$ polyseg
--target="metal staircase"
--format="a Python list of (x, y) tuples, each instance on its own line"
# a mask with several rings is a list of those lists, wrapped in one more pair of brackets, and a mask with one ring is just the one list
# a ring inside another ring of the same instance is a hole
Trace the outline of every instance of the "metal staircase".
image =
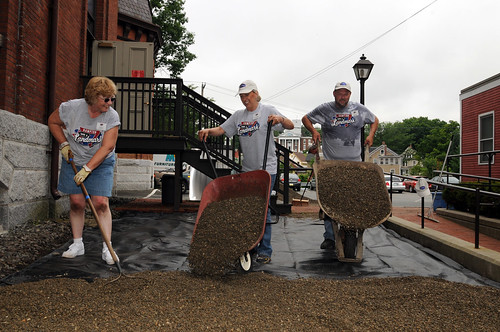
[[(219, 137), (212, 137), (206, 145), (215, 166), (217, 174), (215, 175), (202, 142), (198, 140), (197, 132), (204, 128), (216, 127), (223, 123), (231, 114), (183, 84), (182, 79), (110, 77), (116, 84), (118, 91), (114, 107), (119, 114), (122, 124), (120, 129), (116, 147), (116, 153), (153, 154), (174, 154), (176, 166), (174, 185), (174, 209), (178, 209), (182, 198), (181, 188), (182, 170), (182, 165), (184, 161), (204, 174), (212, 178), (229, 174), (234, 171), (241, 172), (241, 166), (237, 150), (239, 143), (237, 137), (228, 138), (224, 135)], [(284, 171), (288, 172), (289, 157), (290, 151), (277, 143), (277, 151), (284, 166)], [(287, 206), (289, 200), (288, 191), (285, 191), (283, 205)], [(91, 77), (84, 77), (83, 87)]]

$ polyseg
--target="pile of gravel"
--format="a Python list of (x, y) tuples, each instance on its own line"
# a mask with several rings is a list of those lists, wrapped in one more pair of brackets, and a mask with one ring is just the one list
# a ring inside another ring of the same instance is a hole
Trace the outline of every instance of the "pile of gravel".
[(229, 274), (222, 278), (200, 277), (188, 272), (144, 272), (127, 277), (122, 277), (115, 281), (100, 279), (91, 283), (76, 279), (52, 279), (36, 282), (0, 287), (0, 327), (6, 331), (161, 331), (165, 330), (186, 331), (217, 330), (254, 331), (427, 331), (497, 331), (500, 324), (500, 290), (488, 287), (473, 286), (436, 279), (417, 277), (395, 278), (371, 278), (352, 280), (331, 280), (307, 279), (289, 280), (263, 273)]

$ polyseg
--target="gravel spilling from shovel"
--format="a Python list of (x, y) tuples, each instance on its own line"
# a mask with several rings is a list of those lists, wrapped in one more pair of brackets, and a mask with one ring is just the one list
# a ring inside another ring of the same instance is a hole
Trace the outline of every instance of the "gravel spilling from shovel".
[(251, 249), (263, 232), (267, 203), (264, 197), (248, 196), (247, 197), (233, 198), (208, 204), (201, 214), (195, 230), (189, 252), (188, 259), (192, 272), (199, 275), (209, 275), (213, 276), (222, 275), (233, 269), (238, 258)]

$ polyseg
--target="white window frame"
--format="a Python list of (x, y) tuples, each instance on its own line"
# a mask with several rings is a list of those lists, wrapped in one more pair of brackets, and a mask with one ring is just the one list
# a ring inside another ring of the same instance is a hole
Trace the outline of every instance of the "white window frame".
[[(491, 151), (495, 150), (494, 144), (495, 140), (495, 124), (494, 111), (490, 111), (490, 112), (483, 113), (478, 115), (478, 152), (483, 152), (487, 150), (482, 150), (481, 146), (481, 142), (482, 143), (486, 141), (492, 141), (492, 147)], [(492, 137), (486, 138), (487, 139), (482, 139), (481, 126), (481, 121), (483, 118), (490, 117), (490, 115), (492, 120), (491, 123)], [(488, 163), (488, 156), (486, 155), (478, 155), (478, 165), (487, 165)], [(494, 155), (492, 159), (492, 164), (494, 164)]]

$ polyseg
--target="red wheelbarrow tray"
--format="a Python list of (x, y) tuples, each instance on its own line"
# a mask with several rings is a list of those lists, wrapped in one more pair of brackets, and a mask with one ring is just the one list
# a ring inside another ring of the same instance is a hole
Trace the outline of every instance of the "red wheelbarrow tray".
[(203, 191), (193, 232), (192, 243), (198, 224), (199, 220), (204, 210), (210, 203), (224, 201), (232, 198), (249, 197), (263, 197), (266, 205), (264, 210), (265, 212), (262, 217), (262, 230), (258, 238), (255, 242), (247, 251), (251, 250), (259, 243), (263, 236), (266, 224), (268, 204), (270, 192), (271, 178), (269, 173), (264, 170), (258, 170), (254, 171), (250, 171), (238, 174), (230, 175), (219, 177), (209, 182)]

